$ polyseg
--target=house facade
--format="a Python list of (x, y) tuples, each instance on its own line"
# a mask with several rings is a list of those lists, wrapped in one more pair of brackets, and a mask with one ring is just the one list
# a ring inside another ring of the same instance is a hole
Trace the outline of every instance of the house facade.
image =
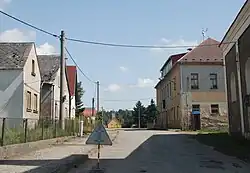
[(250, 138), (250, 49), (249, 51), (250, 42), (249, 37), (250, 39), (250, 1), (246, 1), (235, 19), (229, 28), (227, 32), (221, 42), (220, 46), (223, 51), (224, 62), (225, 66), (226, 86), (229, 115), (229, 130), (232, 135), (241, 136), (248, 138)]
[(76, 101), (77, 85), (77, 70), (76, 66), (67, 66), (67, 74), (69, 86), (69, 99), (70, 103), (69, 108), (70, 106), (69, 112), (70, 118), (74, 119), (75, 118), (76, 106)]
[[(38, 55), (39, 69), (40, 67), (41, 77), (42, 81), (41, 82), (41, 117), (44, 118), (52, 120), (59, 119), (60, 99), (60, 56), (56, 55)], [(64, 87), (64, 100), (63, 115), (64, 119), (68, 119), (70, 115), (69, 112), (70, 112), (69, 107), (70, 109), (69, 91), (68, 78), (65, 70)]]
[(0, 91), (1, 95), (0, 100), (0, 118), (5, 117), (7, 122), (9, 121), (13, 126), (21, 125), (24, 117), (30, 119), (30, 125), (34, 124), (39, 118), (40, 112), (40, 86), (41, 80), (36, 51), (35, 44), (26, 42), (28, 43), (0, 43)]
[[(162, 78), (156, 86), (157, 96), (157, 105), (159, 106), (160, 114), (159, 122), (156, 123), (164, 128), (170, 128), (193, 129), (195, 130), (203, 128), (227, 128), (227, 111), (224, 80), (224, 74), (222, 58), (222, 52), (218, 46), (219, 42), (210, 38), (206, 39), (208, 40), (203, 41), (200, 45), (186, 53), (174, 55), (171, 56), (167, 62), (172, 63), (172, 67), (168, 69), (167, 73), (163, 74)], [(164, 71), (162, 67), (161, 71)]]

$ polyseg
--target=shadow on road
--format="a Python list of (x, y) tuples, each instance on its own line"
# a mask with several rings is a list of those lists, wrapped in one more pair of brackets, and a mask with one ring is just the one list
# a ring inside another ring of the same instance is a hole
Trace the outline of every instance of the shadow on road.
[(23, 173), (43, 173), (52, 172), (52, 170), (54, 170), (58, 172), (66, 172), (74, 167), (74, 165), (81, 164), (88, 159), (88, 155), (87, 155), (75, 154), (68, 157), (62, 159), (58, 159), (40, 160), (0, 160), (0, 165), (9, 165), (28, 166), (36, 166), (38, 167), (25, 172)]
[(250, 162), (250, 141), (248, 140), (237, 138), (231, 136), (226, 132), (222, 132), (224, 133), (213, 133), (203, 134), (201, 133), (193, 136), (195, 139), (199, 141), (199, 142), (212, 147), (216, 150), (227, 155), (234, 156), (244, 161), (249, 162)]
[[(109, 157), (100, 160), (100, 164), (102, 168), (110, 169), (106, 172), (120, 172), (120, 173), (132, 171), (145, 172), (166, 172), (170, 171), (175, 172), (193, 172), (206, 170), (211, 168), (211, 172), (216, 171), (227, 171), (230, 167), (230, 170), (235, 171), (239, 170), (244, 172), (245, 167), (243, 163), (239, 162), (228, 162), (224, 155), (219, 155), (211, 150), (211, 148), (199, 144), (194, 138), (195, 135), (181, 134), (163, 134), (161, 135), (154, 135), (146, 140), (139, 146), (129, 154), (122, 159), (112, 159), (111, 155), (107, 154)], [(95, 159), (90, 159), (92, 164), (94, 165), (98, 161)], [(203, 138), (211, 138), (208, 136), (203, 136)], [(113, 151), (117, 153), (117, 150)], [(94, 166), (92, 169), (96, 167)]]

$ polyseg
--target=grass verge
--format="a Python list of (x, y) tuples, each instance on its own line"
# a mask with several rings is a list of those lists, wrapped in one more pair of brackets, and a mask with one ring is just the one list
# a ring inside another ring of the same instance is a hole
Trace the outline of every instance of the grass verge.
[(212, 147), (215, 148), (213, 149), (227, 155), (236, 157), (246, 162), (250, 162), (250, 141), (248, 140), (237, 138), (231, 136), (226, 132), (215, 131), (211, 132), (207, 132), (201, 131), (203, 132), (200, 132), (196, 135), (194, 135), (194, 138), (199, 141), (199, 142)]

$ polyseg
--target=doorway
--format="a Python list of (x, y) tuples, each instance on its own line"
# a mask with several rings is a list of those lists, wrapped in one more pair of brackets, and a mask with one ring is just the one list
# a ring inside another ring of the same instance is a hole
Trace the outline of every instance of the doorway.
[(196, 104), (197, 105), (192, 105), (192, 112), (191, 116), (192, 124), (192, 130), (197, 131), (195, 130), (199, 130), (201, 129), (200, 114), (200, 105)]

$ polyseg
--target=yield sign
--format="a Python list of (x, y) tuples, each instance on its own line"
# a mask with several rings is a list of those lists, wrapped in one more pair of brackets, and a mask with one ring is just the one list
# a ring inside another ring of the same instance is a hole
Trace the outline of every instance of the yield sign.
[(102, 123), (98, 124), (92, 133), (91, 133), (86, 142), (87, 146), (88, 144), (91, 145), (112, 145), (112, 142), (106, 130), (102, 124), (100, 124)]

